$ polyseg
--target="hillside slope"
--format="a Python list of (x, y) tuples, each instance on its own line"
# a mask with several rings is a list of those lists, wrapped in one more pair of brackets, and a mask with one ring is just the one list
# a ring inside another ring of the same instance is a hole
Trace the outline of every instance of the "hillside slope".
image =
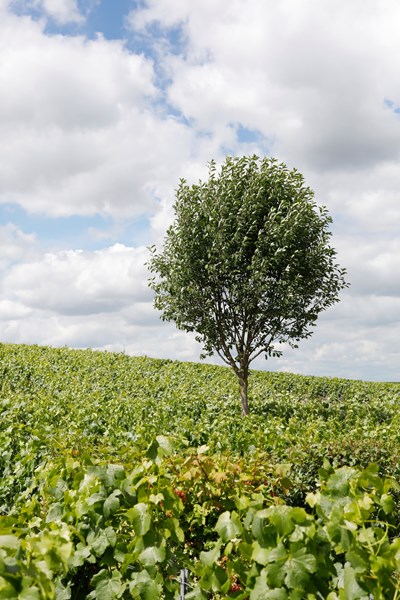
[(243, 420), (235, 377), (227, 368), (98, 352), (0, 344), (0, 597), (45, 600), (130, 598), (176, 600), (180, 587), (178, 577), (183, 567), (188, 569), (191, 588), (190, 600), (265, 600), (269, 598), (399, 598), (400, 559), (400, 503), (398, 483), (386, 475), (399, 479), (398, 451), (400, 439), (400, 384), (371, 383), (263, 372), (251, 373), (251, 414)]
[(244, 454), (256, 448), (269, 453), (274, 461), (304, 462), (306, 455), (326, 456), (339, 463), (378, 460), (384, 463), (393, 458), (393, 448), (400, 445), (400, 384), (376, 383), (256, 371), (252, 372), (250, 382), (250, 416), (246, 420), (241, 417), (236, 379), (229, 368), (214, 366), (129, 356), (122, 354), (18, 345), (0, 344), (0, 383), (3, 418), (1, 427), (24, 425), (23, 432), (34, 432), (50, 452), (57, 452), (61, 448), (123, 455), (133, 443), (143, 447), (158, 434), (178, 436), (195, 446), (206, 444), (213, 450)]

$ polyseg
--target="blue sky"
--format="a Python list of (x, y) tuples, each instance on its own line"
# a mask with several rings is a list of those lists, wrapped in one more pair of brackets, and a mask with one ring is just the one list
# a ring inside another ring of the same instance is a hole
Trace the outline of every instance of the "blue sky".
[(351, 287), (342, 294), (341, 302), (322, 316), (312, 337), (295, 350), (286, 349), (281, 360), (258, 361), (256, 367), (310, 374), (380, 380), (398, 380), (400, 316), (400, 88), (397, 59), (400, 43), (396, 25), (400, 18), (400, 8), (395, 0), (382, 3), (340, 0), (333, 2), (282, 0), (205, 0), (200, 3), (165, 0), (0, 0), (0, 328), (2, 341), (103, 349), (197, 361), (201, 350), (192, 337), (159, 320), (147, 284), (147, 245), (160, 244), (173, 215), (174, 191), (181, 176), (191, 181), (206, 177), (208, 160), (222, 161), (226, 154), (272, 155), (301, 171), (333, 218), (333, 241), (340, 263), (347, 268)]
[[(47, 20), (45, 29), (46, 33), (68, 35), (83, 34), (89, 38), (95, 38), (98, 32), (109, 40), (125, 38), (127, 33), (125, 21), (128, 13), (141, 4), (133, 0), (79, 0), (75, 2), (64, 2), (65, 13), (69, 12), (72, 18), (64, 17), (61, 21), (56, 9), (53, 13), (49, 9), (50, 5), (62, 7), (62, 3), (47, 3), (47, 11), (45, 2), (32, 2), (21, 0), (14, 3), (13, 9), (16, 14), (23, 15), (28, 15), (38, 20), (45, 16)], [(71, 7), (75, 7), (76, 11), (82, 16), (82, 20), (74, 19)]]

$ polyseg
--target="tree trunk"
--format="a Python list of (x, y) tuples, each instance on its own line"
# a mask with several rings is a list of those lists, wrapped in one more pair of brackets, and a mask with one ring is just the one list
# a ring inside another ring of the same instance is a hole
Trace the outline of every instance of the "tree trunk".
[(249, 411), (248, 404), (248, 367), (240, 370), (239, 380), (239, 384), (240, 394), (242, 409), (242, 415), (244, 416), (248, 415)]

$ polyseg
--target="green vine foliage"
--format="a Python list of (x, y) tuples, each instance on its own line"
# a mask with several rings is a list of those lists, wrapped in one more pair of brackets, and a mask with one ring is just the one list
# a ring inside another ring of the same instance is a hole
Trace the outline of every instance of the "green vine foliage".
[(118, 598), (167, 599), (179, 598), (179, 571), (184, 567), (190, 571), (190, 588), (186, 599), (233, 598), (244, 600), (324, 598), (336, 600), (397, 598), (399, 594), (400, 540), (391, 536), (394, 505), (392, 492), (396, 487), (394, 480), (380, 478), (376, 464), (362, 471), (349, 467), (334, 470), (326, 463), (318, 490), (307, 495), (307, 508), (289, 506), (275, 493), (278, 488), (284, 492), (290, 484), (285, 467), (267, 468), (269, 478), (262, 484), (244, 479), (250, 475), (239, 465), (208, 456), (206, 448), (175, 453), (170, 440), (160, 435), (148, 448), (147, 456), (132, 469), (116, 464), (103, 464), (67, 457), (38, 471), (37, 492), (11, 515), (0, 518), (0, 598), (41, 599), (86, 598), (104, 600)]
[(130, 357), (118, 354), (0, 344), (0, 599), (39, 600), (139, 598), (145, 600), (179, 598), (179, 574), (183, 567), (189, 570), (188, 600), (233, 598), (255, 600), (273, 599), (400, 599), (399, 488), (400, 384), (377, 384), (276, 373), (251, 373), (252, 415), (241, 420), (233, 374), (221, 367)]

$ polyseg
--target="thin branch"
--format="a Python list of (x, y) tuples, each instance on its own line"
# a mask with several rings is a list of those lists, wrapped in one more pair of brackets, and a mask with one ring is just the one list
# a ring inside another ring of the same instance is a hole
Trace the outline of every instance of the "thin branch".
[(281, 328), (282, 323), (282, 319), (278, 319), (278, 323), (270, 335), (267, 343), (264, 342), (262, 346), (259, 351), (258, 351), (251, 357), (250, 358), (249, 362), (251, 362), (261, 354), (264, 352), (268, 352), (268, 351), (272, 344), (278, 332)]
[(266, 346), (264, 346), (257, 352), (252, 356), (250, 357), (249, 362), (251, 362), (260, 355), (265, 352), (269, 352), (268, 351), (271, 345), (271, 341), (273, 340), (270, 340)]
[(228, 314), (228, 318), (231, 323), (234, 334), (235, 340), (238, 340), (240, 336), (239, 329), (236, 317), (237, 312), (235, 303), (232, 310), (231, 305), (232, 301), (231, 297), (227, 293), (226, 287), (222, 287), (221, 299), (223, 304), (224, 314)]
[[(216, 351), (219, 357), (229, 366), (233, 368), (235, 368), (236, 365), (235, 365), (233, 357), (232, 358), (230, 354), (230, 359), (225, 357), (225, 356), (220, 350), (216, 349)], [(229, 361), (232, 360), (232, 362)]]
[(222, 325), (220, 316), (221, 314), (221, 302), (220, 298), (217, 298), (216, 305), (214, 313), (215, 313), (215, 318), (219, 337), (221, 341), (222, 347), (225, 357), (223, 357), (218, 349), (216, 349), (219, 356), (229, 365), (234, 369), (236, 365), (235, 362), (226, 343), (225, 338), (225, 334), (224, 329)]

